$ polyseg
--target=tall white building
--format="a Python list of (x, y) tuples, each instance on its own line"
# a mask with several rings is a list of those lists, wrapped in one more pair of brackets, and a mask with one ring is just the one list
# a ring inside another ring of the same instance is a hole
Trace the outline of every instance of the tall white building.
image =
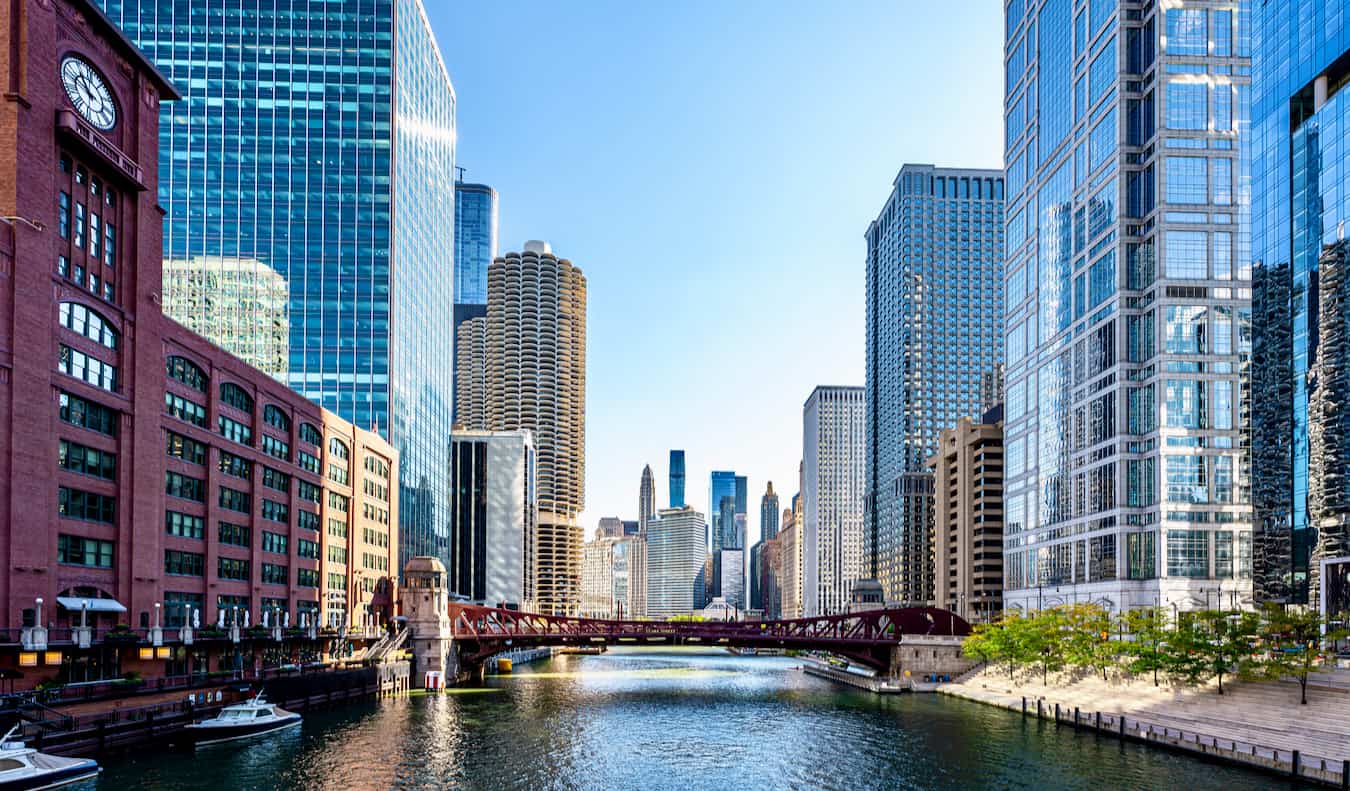
[(580, 617), (611, 619), (637, 619), (646, 617), (646, 568), (647, 564), (646, 543), (640, 535), (618, 536), (599, 536), (583, 546), (581, 587), (582, 593)]
[(666, 619), (673, 616), (692, 614), (702, 603), (702, 590), (704, 565), (707, 556), (704, 515), (687, 506), (677, 508), (660, 509), (655, 520), (648, 523), (647, 542), (647, 594), (646, 611), (649, 618)]
[(738, 609), (745, 609), (747, 605), (744, 551), (740, 549), (724, 549), (720, 551), (721, 561), (719, 565), (721, 595), (727, 604)]
[(818, 386), (804, 405), (803, 465), (804, 469), (802, 551), (803, 559), (802, 610), (805, 617), (846, 612), (853, 582), (867, 575), (863, 560), (863, 518), (866, 436), (865, 428), (866, 408), (864, 387)]
[(451, 487), (452, 515), (447, 568), (449, 593), (491, 606), (512, 605), (528, 609), (531, 603), (527, 594), (528, 555), (534, 538), (537, 517), (535, 448), (532, 433), (527, 430), (493, 432), (477, 430), (453, 430), (451, 437)]

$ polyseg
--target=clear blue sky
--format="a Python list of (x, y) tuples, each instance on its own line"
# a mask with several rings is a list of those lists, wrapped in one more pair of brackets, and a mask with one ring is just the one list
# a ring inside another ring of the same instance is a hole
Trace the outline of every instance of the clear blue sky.
[(640, 472), (650, 462), (657, 479), (657, 506), (666, 507), (667, 449), (686, 449), (689, 501), (706, 513), (710, 469), (732, 469), (749, 477), (751, 540), (758, 534), (758, 505), (766, 480), (773, 480), (784, 507), (797, 488), (803, 403), (816, 384), (864, 384), (864, 232), (885, 201), (899, 167), (906, 161), (968, 167), (1002, 167), (1002, 5), (996, 0), (821, 2), (451, 2), (424, 0), (458, 95), (458, 160), (470, 180), (492, 184), (500, 194), (500, 248), (518, 250), (526, 239), (546, 239), (588, 277), (587, 534), (602, 515), (635, 519)]

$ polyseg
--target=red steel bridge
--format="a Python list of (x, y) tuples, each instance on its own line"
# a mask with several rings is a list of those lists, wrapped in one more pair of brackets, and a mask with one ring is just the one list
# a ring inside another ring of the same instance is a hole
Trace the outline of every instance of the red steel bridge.
[(777, 621), (640, 621), (591, 619), (538, 614), (457, 603), (449, 603), (452, 635), (462, 667), (477, 667), (492, 655), (512, 649), (551, 646), (574, 647), (604, 647), (614, 645), (681, 645), (794, 649), (827, 651), (884, 673), (889, 669), (893, 649), (899, 646), (903, 635), (966, 636), (972, 631), (967, 621), (947, 610), (935, 608), (880, 609), (855, 613)]

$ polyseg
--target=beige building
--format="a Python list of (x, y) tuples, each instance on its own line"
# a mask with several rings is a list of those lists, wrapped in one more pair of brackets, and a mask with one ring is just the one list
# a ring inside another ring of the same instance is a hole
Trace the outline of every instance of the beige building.
[(325, 410), (323, 473), (325, 481), (321, 505), (320, 577), (324, 623), (333, 626), (345, 624), (357, 630), (374, 632), (393, 615), (396, 598), (395, 581), (398, 575), (397, 453), (379, 434), (357, 428)]
[(580, 269), (554, 255), (546, 242), (529, 241), (522, 252), (497, 257), (488, 269), (488, 303), (485, 329), (486, 368), (485, 428), (493, 431), (532, 430), (536, 442), (538, 517), (527, 564), (525, 599), (533, 601), (541, 613), (574, 614), (580, 609), (583, 531), (577, 518), (584, 506), (586, 326), (586, 280)]
[(288, 282), (281, 273), (257, 259), (222, 256), (198, 256), (185, 259), (167, 259), (163, 261), (163, 311), (168, 316), (258, 369), (279, 380), (285, 380), (289, 365), (289, 303)]
[(462, 322), (458, 325), (454, 351), (456, 357), (454, 390), (456, 423), (467, 429), (481, 430), (486, 428), (487, 422), (486, 410), (487, 388), (486, 360), (487, 350), (486, 317), (477, 317)]
[(961, 418), (957, 426), (940, 432), (939, 451), (926, 462), (934, 474), (935, 520), (934, 552), (936, 605), (956, 612), (971, 621), (988, 621), (1002, 612), (1003, 561), (1003, 486), (1004, 462), (1002, 408), (996, 408), (985, 415), (980, 424), (967, 417)]
[(582, 617), (609, 619), (640, 619), (646, 617), (646, 541), (639, 536), (597, 536), (594, 540), (585, 544), (582, 553), (581, 600), (580, 613)]
[(779, 544), (780, 584), (781, 618), (786, 619), (802, 617), (802, 558), (799, 526), (797, 516), (791, 512), (784, 512), (785, 523), (776, 540)]

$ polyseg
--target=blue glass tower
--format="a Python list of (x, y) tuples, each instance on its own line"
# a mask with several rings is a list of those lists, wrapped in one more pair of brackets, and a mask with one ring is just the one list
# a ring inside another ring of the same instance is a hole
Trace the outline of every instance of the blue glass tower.
[(1143, 607), (1198, 609), (1246, 601), (1250, 590), (1250, 520), (1244, 439), (1243, 368), (1250, 360), (1248, 106), (1250, 1), (1141, 3), (1133, 0), (1009, 0), (1005, 28), (1006, 313), (1004, 598), (1007, 609), (1027, 611), (1078, 600), (1120, 610)]
[(455, 187), (455, 300), (457, 305), (487, 305), (487, 269), (497, 254), (498, 200), (496, 191), (487, 185), (457, 182)]
[(669, 508), (681, 508), (685, 506), (685, 450), (671, 450), (669, 454)]
[(976, 414), (989, 398), (1003, 357), (1002, 291), (1002, 247), (1004, 182), (1001, 171), (939, 168), (928, 165), (904, 165), (895, 179), (893, 192), (867, 233), (866, 451), (862, 573), (881, 582), (888, 601), (922, 604), (933, 601), (931, 478), (925, 468), (925, 460), (936, 451), (939, 433), (965, 415)]
[(1350, 21), (1345, 0), (1313, 0), (1299, 3), (1252, 3), (1252, 153), (1253, 357), (1251, 370), (1253, 547), (1254, 594), (1258, 600), (1306, 604), (1317, 600), (1321, 560), (1331, 560), (1323, 545), (1335, 543), (1338, 520), (1317, 519), (1318, 465), (1315, 437), (1327, 434), (1309, 409), (1319, 387), (1329, 385), (1314, 374), (1326, 352), (1320, 338), (1346, 317), (1331, 314), (1334, 307), (1322, 304), (1320, 260), (1327, 247), (1343, 239), (1350, 216), (1350, 150), (1344, 145), (1350, 130)]
[(454, 304), (454, 282), (442, 272), (454, 249), (455, 93), (420, 0), (399, 0), (299, 5), (273, 0), (101, 0), (109, 16), (182, 90), (185, 99), (162, 108), (160, 201), (166, 210), (164, 240), (166, 259), (224, 256), (256, 259), (284, 276), (289, 286), (290, 345), (288, 382), (295, 390), (358, 425), (377, 428), (400, 451), (400, 560), (416, 555), (448, 556), (449, 517), (446, 500), (452, 404), (451, 333), (444, 325), (445, 312)]

